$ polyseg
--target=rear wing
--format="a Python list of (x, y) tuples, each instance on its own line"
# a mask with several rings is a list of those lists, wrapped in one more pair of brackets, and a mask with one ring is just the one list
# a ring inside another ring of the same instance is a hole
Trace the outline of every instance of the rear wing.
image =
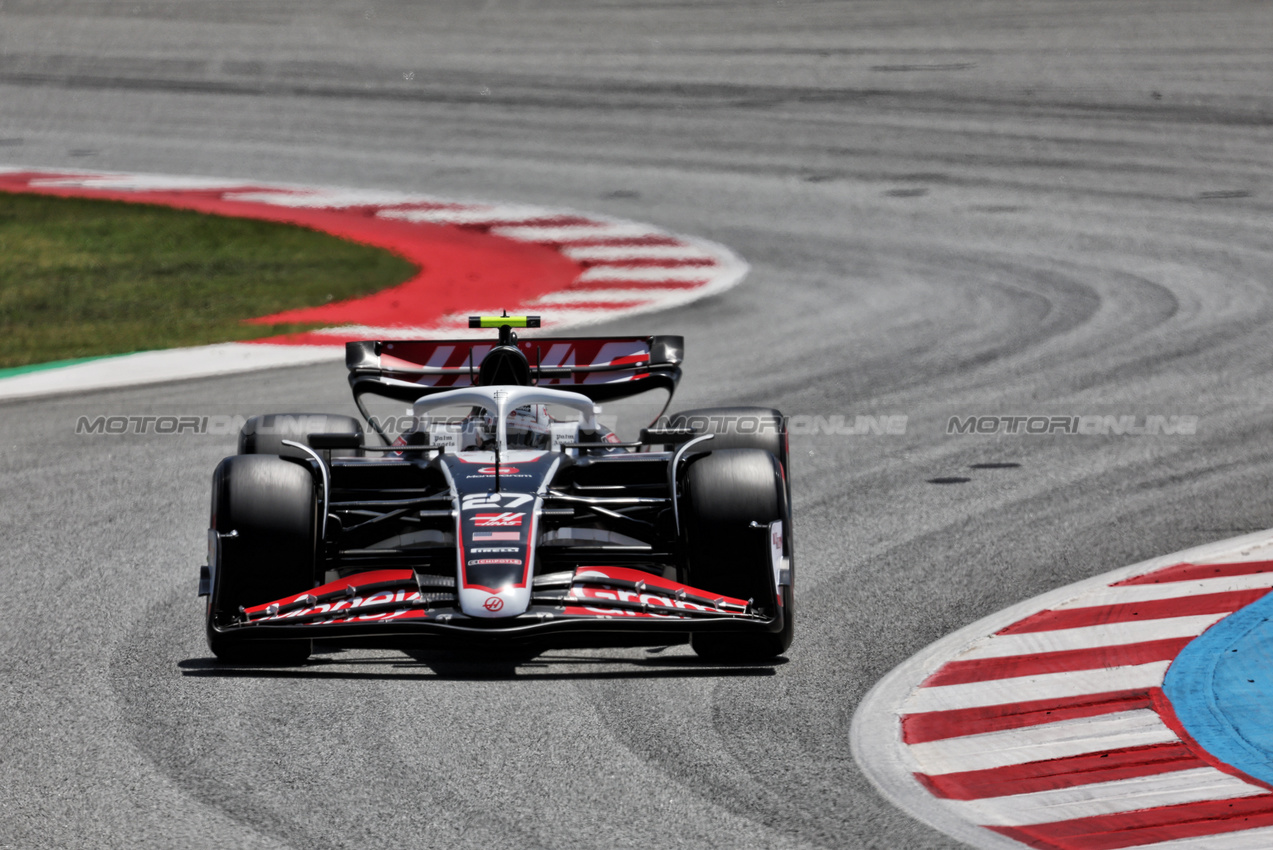
[[(633, 396), (651, 389), (666, 389), (671, 396), (680, 380), (684, 341), (682, 336), (659, 335), (640, 337), (599, 337), (518, 339), (513, 343), (526, 355), (535, 385), (578, 392), (598, 402)], [(488, 340), (418, 340), (358, 341), (346, 343), (346, 363), (356, 404), (362, 409), (361, 397), (366, 393), (407, 402), (435, 393), (474, 385), (483, 359), (498, 343)]]

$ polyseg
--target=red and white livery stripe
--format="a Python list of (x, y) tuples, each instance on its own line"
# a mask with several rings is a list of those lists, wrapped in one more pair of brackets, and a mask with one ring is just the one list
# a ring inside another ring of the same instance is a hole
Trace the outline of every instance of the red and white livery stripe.
[(1065, 588), (982, 620), (937, 643), (889, 674), (863, 701), (853, 722), (853, 749), (865, 772), (887, 797), (918, 818), (974, 846), (1112, 850), (1116, 848), (1249, 848), (1273, 846), (1273, 788), (1220, 762), (1198, 746), (1183, 729), (1161, 689), (1169, 665), (1191, 640), (1225, 617), (1264, 596), (1273, 588), (1273, 531), (1153, 560)]

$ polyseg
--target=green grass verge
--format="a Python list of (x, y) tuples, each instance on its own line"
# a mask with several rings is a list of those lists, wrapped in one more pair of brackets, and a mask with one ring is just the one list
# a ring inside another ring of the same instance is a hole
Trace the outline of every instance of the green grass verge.
[(137, 351), (250, 339), (304, 330), (312, 326), (243, 324), (244, 319), (364, 295), (402, 283), (416, 272), (411, 264), (387, 252), (293, 226), (129, 203), (0, 193), (0, 368), (22, 367), (40, 363)]

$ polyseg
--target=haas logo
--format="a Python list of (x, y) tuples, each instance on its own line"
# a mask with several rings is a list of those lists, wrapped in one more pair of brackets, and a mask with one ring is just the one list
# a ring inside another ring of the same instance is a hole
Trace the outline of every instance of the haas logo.
[(497, 513), (479, 513), (474, 516), (475, 527), (497, 527), (522, 526), (525, 514), (520, 512), (506, 512)]
[(504, 606), (504, 601), (499, 596), (491, 596), (483, 603), (483, 607), (488, 611), (493, 613), (501, 610)]

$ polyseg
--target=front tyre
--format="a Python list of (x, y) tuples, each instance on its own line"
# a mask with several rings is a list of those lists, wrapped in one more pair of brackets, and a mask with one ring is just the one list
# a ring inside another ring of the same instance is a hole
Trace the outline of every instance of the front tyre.
[[(725, 449), (705, 454), (692, 460), (685, 474), (683, 521), (689, 585), (762, 604), (773, 604), (774, 585), (766, 530), (769, 523), (785, 519), (785, 489), (777, 458), (761, 449)], [(793, 600), (787, 588), (778, 588), (782, 595), (783, 630), (771, 633), (693, 633), (690, 644), (701, 658), (716, 660), (758, 661), (770, 659), (784, 653), (793, 639)], [(753, 522), (760, 524), (764, 529), (751, 527)]]
[(692, 428), (701, 433), (713, 433), (714, 439), (708, 444), (704, 444), (704, 450), (747, 448), (761, 449), (774, 455), (786, 468), (787, 458), (787, 435), (784, 417), (777, 409), (758, 407), (716, 407), (693, 409), (677, 412), (667, 419), (671, 428)]
[(210, 649), (222, 661), (244, 664), (300, 664), (311, 654), (311, 639), (245, 640), (236, 632), (218, 632), (213, 625), (231, 622), (239, 610), (301, 592), (315, 586), (317, 546), (317, 501), (312, 476), (307, 468), (275, 455), (242, 455), (225, 458), (213, 473), (212, 528), (220, 536), (207, 615), (207, 638)]
[[(335, 414), (317, 413), (275, 413), (255, 416), (248, 419), (241, 429), (238, 440), (238, 454), (276, 455), (304, 459), (309, 457), (306, 453), (292, 446), (284, 445), (284, 440), (309, 445), (309, 435), (315, 433), (331, 434), (338, 433), (356, 437), (359, 444), (363, 441), (364, 435), (361, 423), (353, 417)], [(336, 449), (329, 451), (332, 457), (359, 456), (363, 453), (358, 449)]]
[(784, 487), (784, 496), (787, 512), (784, 518), (784, 555), (794, 571), (794, 538), (791, 511), (791, 477), (789, 439), (785, 418), (780, 411), (771, 408), (739, 406), (690, 409), (673, 414), (667, 422), (671, 428), (691, 428), (700, 433), (713, 435), (713, 440), (699, 445), (700, 451), (717, 451), (725, 449), (760, 449), (773, 455), (781, 465)]

